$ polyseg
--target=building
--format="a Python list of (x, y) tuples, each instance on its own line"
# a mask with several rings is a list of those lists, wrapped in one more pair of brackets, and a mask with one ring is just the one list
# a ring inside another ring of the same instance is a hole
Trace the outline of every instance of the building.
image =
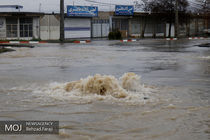
[(93, 17), (97, 17), (98, 15), (98, 7), (92, 6), (78, 6), (68, 5), (67, 8), (67, 15), (65, 16), (64, 25), (64, 29), (65, 39), (69, 39), (84, 38), (82, 39), (89, 38), (87, 39), (91, 38), (91, 33), (92, 29), (91, 25), (91, 21)]
[[(138, 12), (134, 12), (134, 9), (132, 5), (117, 5), (114, 12), (107, 12), (101, 11), (99, 12), (97, 7), (91, 6), (76, 6), (68, 5), (67, 8), (67, 13), (65, 14), (64, 27), (65, 39), (72, 39), (70, 40), (79, 39), (102, 38), (107, 38), (110, 31), (119, 30), (121, 33), (123, 38), (132, 38), (155, 37), (153, 38), (162, 37), (174, 37), (174, 26), (172, 22), (171, 27), (168, 20), (166, 20), (168, 17), (167, 13), (156, 13)], [(24, 12), (20, 10), (24, 7), (18, 5), (0, 5), (0, 40), (39, 40), (37, 39), (46, 40), (59, 40), (60, 36), (60, 14), (53, 13), (49, 14), (36, 12)], [(184, 17), (180, 17), (181, 20), (185, 18), (185, 22), (180, 22), (179, 29), (179, 37), (202, 36), (207, 35), (210, 31), (210, 14), (204, 14), (196, 15), (190, 14)]]
[(53, 13), (51, 14), (44, 14), (44, 15), (40, 17), (40, 39), (43, 40), (59, 40), (60, 36), (60, 15), (58, 14)]
[[(40, 17), (44, 15), (44, 13), (26, 12), (21, 12), (20, 9), (23, 6), (13, 5), (9, 5), (11, 6), (5, 5), (7, 6), (0, 6), (0, 40), (17, 40), (15, 39), (22, 40), (26, 40), (39, 39), (40, 37), (40, 26), (39, 21), (40, 23)], [(8, 11), (8, 9), (10, 10), (12, 11)], [(2, 10), (3, 8), (4, 10), (4, 11)]]
[[(170, 17), (172, 16), (167, 13), (161, 13), (139, 12), (134, 12), (134, 9), (132, 5), (116, 5), (115, 10), (115, 11), (110, 17), (111, 26), (110, 27), (112, 31), (115, 30), (120, 30), (123, 38), (133, 38), (154, 37), (152, 38), (161, 37), (174, 37), (175, 35), (175, 27), (173, 23), (170, 24), (170, 18), (174, 19), (176, 17)], [(204, 14), (194, 14), (180, 15), (179, 20), (179, 37), (201, 36), (205, 36), (207, 31), (208, 32), (209, 32), (210, 26), (210, 16), (209, 12)]]
[[(152, 38), (163, 37), (174, 37), (175, 35), (175, 28), (173, 22), (170, 29), (170, 24), (166, 19), (167, 14), (155, 13), (136, 13), (136, 12), (131, 16), (122, 16), (124, 17), (114, 16), (113, 19), (113, 29), (119, 29), (121, 32), (124, 38), (129, 38), (129, 37), (133, 38), (154, 37)], [(179, 37), (185, 37), (202, 36), (206, 36), (206, 32), (205, 34), (206, 29), (209, 29), (209, 24), (210, 15), (206, 16), (202, 15), (196, 15), (190, 14), (184, 17), (180, 17), (179, 32)], [(181, 22), (181, 18), (185, 18), (185, 21)]]

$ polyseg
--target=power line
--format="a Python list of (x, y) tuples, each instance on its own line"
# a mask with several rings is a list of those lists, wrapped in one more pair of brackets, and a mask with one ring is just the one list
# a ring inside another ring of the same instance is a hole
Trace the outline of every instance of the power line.
[(107, 3), (101, 2), (100, 2), (93, 0), (85, 0), (85, 1), (93, 3), (101, 4), (108, 5), (115, 5), (113, 6), (118, 5), (120, 4)]

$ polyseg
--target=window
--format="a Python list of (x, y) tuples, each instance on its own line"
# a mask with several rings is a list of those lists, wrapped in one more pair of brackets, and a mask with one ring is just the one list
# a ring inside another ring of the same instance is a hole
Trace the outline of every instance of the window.
[(113, 29), (124, 30), (128, 30), (128, 20), (124, 19), (113, 19)]
[(32, 37), (33, 35), (33, 27), (32, 24), (33, 26), (32, 19), (32, 18), (20, 18), (20, 37)]
[(131, 34), (140, 34), (141, 32), (141, 25), (139, 20), (138, 19), (135, 19), (131, 20)]
[(165, 27), (165, 25), (163, 24), (157, 24), (156, 27), (156, 33), (164, 33)]
[(120, 25), (120, 20), (113, 20), (113, 29), (114, 29), (120, 30), (121, 28), (120, 27), (121, 23)]
[(16, 18), (7, 18), (6, 21), (6, 25), (7, 37), (17, 37), (18, 35), (17, 30), (17, 26), (18, 22)]
[(140, 26), (142, 25), (139, 24), (133, 24), (131, 25), (132, 29), (131, 27), (131, 33), (134, 34), (140, 34), (141, 30)]
[(122, 21), (121, 19), (121, 30), (128, 30), (128, 20), (123, 19)]
[[(33, 22), (32, 18), (20, 18), (19, 20), (19, 24), (18, 23), (18, 18), (7, 18), (6, 21), (6, 27), (7, 33), (7, 37), (32, 37), (33, 35)], [(18, 24), (19, 26), (18, 28)]]

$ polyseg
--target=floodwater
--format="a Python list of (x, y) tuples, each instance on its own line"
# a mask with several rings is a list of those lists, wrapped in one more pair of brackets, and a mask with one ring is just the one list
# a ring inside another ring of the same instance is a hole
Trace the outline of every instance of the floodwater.
[(16, 52), (11, 52), (0, 54), (0, 120), (56, 120), (60, 121), (59, 135), (0, 135), (0, 140), (14, 139), (21, 140), (51, 139), (49, 140), (65, 139), (88, 140), (156, 140), (210, 140), (210, 48), (201, 48), (194, 45), (210, 42), (208, 39), (202, 40), (180, 40), (176, 41), (154, 40), (146, 40), (128, 43), (122, 43), (118, 41), (94, 41), (88, 44), (40, 44), (33, 48), (15, 48)]

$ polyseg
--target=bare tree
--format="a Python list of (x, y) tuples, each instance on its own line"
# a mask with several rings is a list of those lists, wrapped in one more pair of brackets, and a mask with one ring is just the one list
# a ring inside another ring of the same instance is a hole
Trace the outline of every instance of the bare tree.
[(135, 11), (143, 11), (147, 12), (151, 9), (148, 9), (148, 5), (147, 7), (149, 1), (147, 0), (136, 0), (133, 2), (134, 4)]
[(200, 13), (204, 14), (205, 13), (209, 13), (210, 11), (210, 0), (193, 0), (195, 1), (190, 1), (191, 9), (191, 11), (196, 13)]
[[(142, 10), (147, 12), (156, 13), (164, 14), (164, 18), (161, 19), (169, 23), (169, 38), (170, 36), (172, 22), (173, 23), (175, 22), (174, 18), (175, 20), (175, 6), (176, 0), (142, 0), (142, 3), (137, 2), (135, 3), (134, 3), (136, 7), (141, 7)], [(189, 5), (188, 0), (178, 0), (178, 8), (179, 14), (181, 17), (186, 15), (185, 14), (187, 13), (187, 9), (188, 5)], [(183, 20), (180, 21), (181, 24), (185, 22), (186, 22), (185, 18), (179, 18)]]

